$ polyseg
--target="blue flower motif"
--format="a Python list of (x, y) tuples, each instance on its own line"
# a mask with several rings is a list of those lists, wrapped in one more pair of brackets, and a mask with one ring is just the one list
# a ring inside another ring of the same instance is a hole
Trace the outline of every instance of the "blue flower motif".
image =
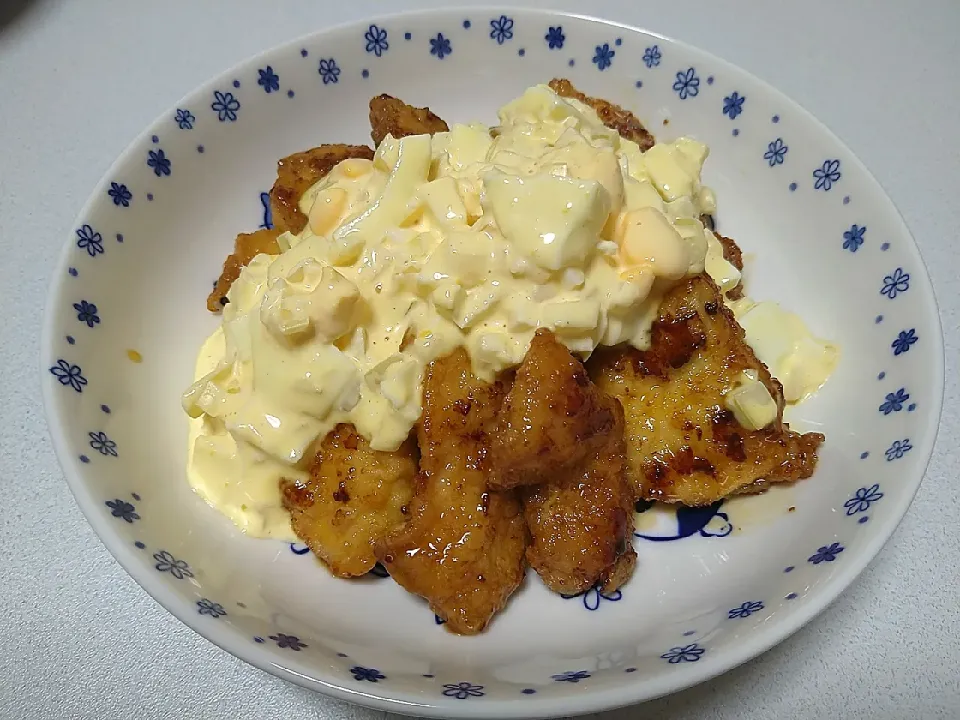
[(851, 516), (860, 512), (864, 512), (869, 508), (871, 504), (883, 498), (884, 494), (879, 491), (879, 483), (876, 483), (869, 487), (862, 487), (857, 490), (852, 498), (848, 499), (844, 504), (847, 516)]
[(675, 664), (683, 662), (695, 662), (699, 660), (705, 652), (705, 648), (700, 647), (696, 642), (685, 646), (679, 646), (673, 647), (659, 657), (666, 660), (671, 664)]
[(119, 184), (115, 182), (111, 182), (111, 186), (107, 192), (116, 206), (129, 207), (132, 196), (131, 191), (123, 184)]
[(866, 230), (866, 226), (860, 226), (853, 224), (849, 229), (843, 233), (843, 242), (842, 248), (851, 252), (856, 252), (863, 243)]
[(350, 671), (353, 675), (354, 679), (358, 681), (367, 681), (375, 683), (382, 679), (386, 679), (386, 676), (384, 675), (378, 670), (374, 668), (368, 668), (358, 665), (350, 668)]
[(891, 446), (885, 451), (886, 459), (888, 462), (902, 458), (906, 453), (910, 451), (913, 447), (908, 438), (901, 441), (899, 440), (893, 442)]
[(549, 49), (560, 49), (563, 47), (565, 40), (565, 36), (562, 30), (562, 26), (550, 26), (544, 38), (548, 45)]
[(840, 165), (840, 161), (836, 159), (831, 160), (829, 159), (824, 161), (821, 167), (814, 170), (812, 175), (815, 179), (814, 189), (828, 191), (833, 187), (831, 186), (841, 178)]
[(728, 618), (731, 619), (744, 618), (748, 617), (754, 613), (764, 609), (764, 605), (762, 601), (749, 601), (743, 603), (741, 606), (728, 610)]
[(602, 46), (598, 44), (595, 48), (595, 54), (591, 61), (597, 65), (598, 70), (602, 71), (611, 66), (612, 60), (616, 53), (613, 49), (610, 48), (609, 43), (604, 43)]
[(80, 322), (86, 323), (92, 329), (96, 324), (100, 323), (97, 306), (82, 299), (79, 303), (74, 303), (73, 306), (78, 313), (77, 318)]
[(259, 78), (258, 83), (264, 90), (267, 94), (279, 90), (279, 77), (273, 70), (272, 66), (269, 65), (264, 68), (258, 70)]
[(289, 546), (292, 553), (299, 556), (306, 555), (311, 551), (307, 545), (303, 545), (296, 543), (290, 543)]
[(694, 68), (690, 67), (685, 71), (681, 71), (677, 72), (675, 81), (672, 87), (675, 92), (677, 92), (680, 99), (684, 100), (690, 97), (698, 96), (700, 80), (696, 73)]
[(155, 567), (158, 572), (168, 572), (174, 577), (179, 580), (189, 577), (193, 577), (194, 575), (186, 561), (176, 559), (172, 554), (164, 550), (152, 555), (156, 562)]
[(183, 109), (177, 109), (175, 116), (175, 121), (180, 129), (185, 130), (193, 129), (193, 124), (196, 118), (189, 110)]
[(83, 386), (87, 385), (88, 381), (82, 374), (81, 366), (73, 365), (62, 359), (58, 359), (57, 364), (48, 369), (58, 380), (64, 386), (71, 386), (76, 392), (81, 393)]
[(816, 553), (810, 556), (807, 560), (812, 564), (817, 565), (823, 562), (833, 562), (841, 552), (845, 549), (840, 543), (835, 542), (828, 546), (821, 546)]
[(214, 91), (214, 101), (210, 106), (213, 111), (217, 113), (219, 122), (229, 121), (234, 123), (237, 119), (237, 114), (240, 107), (239, 100), (230, 92)]
[(278, 647), (282, 649), (289, 649), (298, 652), (309, 646), (298, 639), (298, 636), (287, 635), (279, 632), (278, 634), (269, 636), (270, 639), (275, 641)]
[(123, 519), (128, 523), (132, 523), (141, 517), (136, 513), (134, 505), (121, 499), (116, 499), (111, 501), (106, 501), (105, 505), (111, 509), (112, 516)]
[(148, 156), (147, 165), (153, 169), (156, 176), (158, 177), (171, 175), (171, 160), (166, 157), (163, 149), (155, 151), (152, 150), (148, 151)]
[(367, 53), (374, 53), (377, 57), (381, 57), (383, 53), (389, 49), (388, 36), (387, 30), (380, 28), (375, 24), (371, 24), (364, 35), (366, 42), (365, 48)]
[(105, 252), (102, 236), (99, 232), (94, 231), (90, 225), (85, 224), (80, 228), (76, 230), (78, 248), (86, 250), (88, 254), (92, 257)]
[(789, 149), (784, 143), (782, 138), (778, 138), (768, 144), (767, 149), (763, 156), (771, 168), (784, 163), (785, 156)]
[(885, 415), (889, 415), (893, 412), (898, 412), (902, 410), (904, 404), (910, 397), (909, 393), (905, 392), (905, 388), (901, 388), (894, 393), (888, 393), (885, 397), (885, 402), (879, 406), (878, 410)]
[(338, 66), (334, 58), (320, 59), (318, 72), (322, 77), (324, 84), (338, 83), (341, 70)]
[(452, 47), (449, 39), (445, 38), (442, 33), (438, 33), (437, 38), (430, 38), (430, 54), (437, 56), (437, 58), (442, 60), (444, 57), (452, 52)]
[(591, 674), (585, 670), (580, 670), (578, 671), (567, 671), (560, 674), (556, 674), (551, 676), (554, 681), (563, 682), (577, 683), (581, 680), (587, 679), (591, 677)]
[(461, 700), (467, 699), (470, 697), (480, 697), (484, 695), (482, 691), (484, 686), (480, 685), (476, 685), (466, 682), (462, 682), (455, 684), (444, 684), (443, 696), (452, 697)]
[(209, 600), (209, 599), (204, 598), (197, 601), (198, 614), (209, 616), (213, 618), (218, 618), (228, 614), (221, 604)]
[(913, 344), (917, 342), (918, 338), (915, 327), (905, 331), (901, 331), (898, 336), (891, 345), (895, 356), (908, 352)]
[(490, 32), (490, 38), (494, 40), (501, 45), (506, 41), (513, 38), (513, 32), (514, 20), (502, 14), (499, 18), (490, 20), (491, 31)]
[(662, 56), (660, 51), (658, 45), (654, 45), (645, 49), (642, 59), (647, 68), (659, 67)]
[(92, 449), (99, 451), (102, 455), (117, 457), (117, 444), (112, 440), (103, 432), (88, 432), (90, 440), (89, 444)]
[(727, 115), (732, 120), (739, 116), (742, 112), (744, 102), (746, 98), (735, 91), (729, 96), (724, 97), (723, 104), (723, 114)]
[(263, 219), (260, 228), (269, 229), (273, 228), (272, 213), (272, 209), (270, 203), (270, 197), (268, 192), (260, 192), (260, 200), (263, 210)]
[(569, 599), (581, 597), (584, 607), (590, 611), (596, 611), (599, 607), (602, 600), (616, 602), (622, 599), (622, 594), (620, 590), (616, 590), (612, 593), (606, 594), (601, 590), (600, 582), (585, 591), (577, 594), (570, 595), (560, 594), (565, 599)]
[(909, 290), (910, 275), (898, 267), (893, 273), (884, 277), (883, 284), (880, 293), (886, 296), (890, 299), (894, 299), (898, 294)]

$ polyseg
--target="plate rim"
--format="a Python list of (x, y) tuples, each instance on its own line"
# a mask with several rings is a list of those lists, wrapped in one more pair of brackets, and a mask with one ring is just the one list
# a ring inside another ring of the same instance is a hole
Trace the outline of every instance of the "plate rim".
[[(757, 75), (699, 47), (652, 30), (610, 19), (557, 9), (473, 4), (465, 6), (377, 14), (308, 32), (246, 57), (197, 85), (158, 115), (126, 145), (102, 176), (74, 220), (74, 227), (100, 200), (100, 190), (167, 116), (185, 101), (261, 59), (319, 38), (368, 25), (481, 12), (574, 20), (611, 27), (663, 41), (751, 79), (846, 150), (867, 183), (873, 183), (890, 206), (910, 242), (906, 253), (914, 255), (924, 299), (923, 314), (936, 332), (931, 357), (934, 391), (923, 434), (924, 441), (916, 446), (917, 472), (906, 476), (912, 486), (905, 500), (862, 545), (857, 555), (790, 616), (765, 631), (756, 632), (720, 654), (706, 658), (684, 672), (664, 676), (653, 693), (642, 683), (625, 683), (615, 689), (587, 690), (573, 697), (489, 700), (472, 706), (455, 704), (440, 695), (426, 702), (405, 700), (388, 692), (367, 693), (301, 673), (257, 647), (241, 642), (238, 631), (200, 622), (199, 614), (183, 611), (183, 603), (157, 573), (149, 573), (143, 559), (99, 517), (99, 499), (92, 496), (64, 434), (67, 424), (57, 407), (51, 383), (40, 382), (46, 426), (64, 478), (89, 526), (121, 567), (161, 607), (200, 636), (243, 661), (273, 675), (334, 698), (385, 711), (441, 718), (455, 716), (467, 718), (502, 717), (530, 718), (578, 715), (606, 711), (652, 700), (698, 685), (756, 658), (793, 635), (830, 606), (876, 558), (905, 517), (928, 470), (939, 433), (945, 390), (945, 348), (940, 307), (930, 273), (912, 231), (893, 199), (857, 154), (832, 129), (800, 104)], [(56, 261), (43, 312), (39, 358), (41, 377), (46, 377), (55, 339), (55, 310), (67, 284), (63, 279), (74, 244), (65, 242)]]

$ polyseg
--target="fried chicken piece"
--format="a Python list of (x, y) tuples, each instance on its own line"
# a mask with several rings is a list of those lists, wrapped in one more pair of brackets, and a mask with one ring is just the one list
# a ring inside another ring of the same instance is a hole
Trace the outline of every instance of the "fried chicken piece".
[(633, 526), (633, 493), (625, 478), (623, 430), (623, 411), (618, 401), (600, 392), (588, 377), (582, 365), (550, 330), (538, 329), (506, 399), (491, 454), (500, 481), (541, 485), (522, 488), (524, 514), (532, 539), (525, 556), (549, 588), (561, 594), (579, 594), (599, 582), (610, 593), (631, 575), (636, 557), (630, 543)]
[[(596, 352), (586, 364), (591, 376), (602, 390), (620, 399), (625, 410), (628, 477), (638, 498), (702, 506), (735, 494), (760, 492), (771, 484), (809, 477), (813, 472), (823, 435), (812, 433), (800, 435), (789, 430), (782, 420), (783, 399), (781, 387), (745, 342), (744, 332), (724, 303), (719, 289), (706, 274), (684, 280), (665, 296), (653, 328), (651, 349), (644, 351), (622, 346)], [(769, 427), (758, 431), (743, 428), (724, 404), (724, 392), (735, 386), (743, 370), (754, 370), (779, 406), (777, 418)]]
[[(714, 234), (722, 246), (724, 259), (742, 272), (743, 268), (743, 263), (742, 252), (738, 245), (732, 238), (726, 237), (714, 231)], [(743, 283), (741, 281), (732, 289), (726, 293), (727, 297), (732, 300), (736, 300), (743, 297)]]
[(412, 436), (394, 453), (372, 450), (368, 443), (351, 424), (340, 424), (323, 439), (310, 470), (310, 478), (303, 484), (281, 479), (283, 506), (289, 511), (294, 532), (329, 569), (334, 576), (347, 578), (364, 575), (375, 566), (374, 544), (406, 519), (406, 506), (412, 496), (417, 469), (417, 448)]
[(237, 236), (233, 253), (224, 260), (222, 271), (214, 288), (208, 296), (206, 305), (210, 312), (219, 313), (227, 302), (227, 294), (234, 281), (238, 278), (243, 267), (259, 254), (279, 255), (280, 249), (276, 239), (280, 233), (277, 229), (263, 229), (250, 233), (242, 233)]
[(498, 421), (498, 427), (491, 444), (492, 471), (490, 481), (491, 487), (508, 488), (550, 481), (565, 471), (577, 469), (598, 446), (606, 443), (615, 423), (615, 414), (609, 398), (604, 396), (590, 380), (583, 366), (550, 330), (540, 329), (536, 333), (506, 397)]
[(358, 158), (372, 160), (374, 156), (373, 150), (366, 146), (338, 144), (327, 144), (282, 158), (278, 163), (277, 178), (269, 194), (274, 227), (281, 233), (288, 231), (297, 235), (307, 224), (307, 217), (298, 209), (299, 201), (306, 191), (326, 175), (341, 161), (351, 158)]
[(432, 134), (449, 130), (447, 123), (427, 108), (417, 108), (387, 94), (382, 94), (371, 99), (369, 106), (369, 119), (372, 129), (371, 135), (375, 145), (379, 145), (388, 133), (395, 138), (421, 134)]
[(469, 358), (463, 348), (430, 364), (424, 381), (423, 412), (417, 431), (422, 456), (408, 523), (376, 544), (376, 555), (397, 583), (409, 591), (427, 599), (433, 612), (446, 621), (446, 629), (459, 634), (479, 634), (518, 586), (524, 577), (527, 532), (515, 492), (488, 490), (490, 436), (506, 390), (503, 382), (486, 383), (473, 376)]
[(648, 150), (656, 143), (653, 136), (633, 113), (619, 106), (602, 99), (588, 96), (576, 89), (569, 80), (556, 78), (549, 82), (549, 87), (560, 96), (575, 99), (589, 106), (594, 109), (605, 126), (617, 132), (623, 138), (637, 143), (642, 151)]

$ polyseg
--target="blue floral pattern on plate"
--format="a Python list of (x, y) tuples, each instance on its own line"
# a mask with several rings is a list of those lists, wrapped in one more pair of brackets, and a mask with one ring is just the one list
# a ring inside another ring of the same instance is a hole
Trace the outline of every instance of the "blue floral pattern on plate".
[(513, 39), (513, 32), (514, 20), (504, 15), (502, 15), (497, 18), (490, 20), (490, 38), (494, 40), (501, 45), (506, 41)]
[(768, 144), (767, 149), (762, 158), (768, 162), (770, 167), (774, 167), (783, 164), (789, 148), (784, 142), (782, 138), (777, 138)]
[(891, 299), (895, 299), (898, 295), (907, 291), (910, 286), (910, 274), (904, 271), (902, 268), (898, 267), (889, 275), (885, 276), (881, 288), (880, 293)]
[(338, 83), (341, 70), (333, 57), (319, 60), (318, 72), (322, 77), (323, 85)]
[(840, 161), (836, 159), (828, 159), (823, 162), (822, 166), (813, 171), (813, 176), (815, 180), (814, 189), (819, 190), (828, 191), (832, 189), (833, 185), (841, 179)]
[(898, 356), (909, 351), (918, 340), (915, 327), (908, 330), (901, 331), (891, 345), (894, 352), (894, 356)]
[(700, 79), (693, 67), (691, 67), (686, 70), (677, 72), (675, 81), (673, 85), (673, 89), (681, 100), (685, 100), (689, 98), (696, 97), (699, 93)]
[(676, 646), (671, 648), (660, 656), (664, 660), (671, 664), (676, 664), (684, 662), (698, 662), (706, 650), (697, 643), (692, 643), (684, 646)]
[(197, 614), (209, 616), (215, 619), (224, 616), (228, 614), (221, 604), (217, 603), (205, 598), (204, 598), (197, 601)]
[[(860, 171), (833, 142), (812, 143), (799, 117), (791, 117), (790, 108), (773, 104), (750, 79), (712, 65), (710, 59), (655, 37), (607, 27), (600, 33), (583, 33), (583, 21), (569, 17), (541, 17), (510, 10), (470, 17), (454, 12), (445, 21), (428, 24), (391, 19), (351, 26), (341, 43), (305, 42), (249, 63), (192, 95), (170, 111), (135, 144), (136, 163), (118, 167), (98, 189), (93, 210), (78, 221), (64, 278), (70, 288), (52, 311), (69, 320), (45, 356), (46, 382), (66, 409), (91, 408), (93, 412), (71, 435), (69, 457), (91, 471), (122, 470), (134, 454), (127, 428), (129, 412), (113, 395), (112, 368), (90, 355), (90, 347), (123, 332), (124, 313), (113, 312), (116, 299), (89, 284), (147, 240), (136, 232), (139, 214), (151, 207), (170, 212), (168, 195), (157, 193), (152, 206), (139, 198), (153, 199), (155, 178), (168, 178), (163, 185), (188, 183), (199, 164), (219, 155), (203, 149), (229, 150), (229, 135), (223, 130), (239, 120), (241, 105), (262, 114), (267, 102), (284, 112), (271, 96), (285, 93), (303, 106), (326, 86), (339, 84), (337, 95), (350, 99), (350, 90), (385, 66), (375, 61), (389, 51), (393, 61), (427, 71), (458, 48), (458, 62), (441, 70), (456, 69), (461, 61), (514, 62), (526, 52), (529, 62), (544, 63), (545, 77), (562, 76), (568, 66), (608, 71), (616, 58), (615, 72), (649, 69), (641, 78), (612, 76), (644, 91), (646, 100), (689, 124), (691, 116), (707, 118), (721, 108), (741, 134), (739, 159), (758, 168), (777, 168), (781, 194), (806, 207), (850, 206), (822, 235), (842, 247), (852, 277), (868, 277), (872, 299), (863, 298), (871, 329), (878, 316), (876, 361), (895, 364), (865, 369), (887, 383), (864, 400), (862, 408), (890, 428), (877, 433), (876, 445), (856, 449), (865, 466), (882, 471), (886, 464), (908, 456), (915, 444), (926, 449), (926, 441), (909, 410), (934, 408), (927, 388), (906, 374), (938, 344), (930, 328), (912, 314), (914, 298), (927, 291), (917, 265), (901, 250), (910, 244), (890, 231), (889, 222), (880, 222), (867, 204)], [(237, 626), (260, 653), (301, 653), (297, 660), (316, 658), (325, 666), (327, 656), (348, 657), (286, 617), (278, 630), (278, 620), (259, 617), (252, 597), (231, 597), (205, 573), (203, 554), (158, 533), (155, 507), (121, 487), (107, 484), (95, 495), (98, 512), (146, 564), (154, 581), (176, 589), (194, 621), (208, 625), (235, 606), (251, 609), (220, 622), (222, 631)], [(595, 684), (586, 679), (608, 672), (631, 673), (643, 669), (642, 658), (627, 657), (574, 665), (591, 670), (570, 670), (523, 681), (535, 687), (518, 686), (467, 667), (445, 668), (448, 676), (402, 672), (352, 649), (348, 662), (336, 662), (329, 679), (357, 693), (358, 683), (369, 692), (428, 691), (439, 699), (498, 701), (507, 692), (513, 699), (574, 691), (589, 691)], [(831, 538), (804, 562), (805, 552), (775, 570), (793, 584), (761, 599), (726, 598), (715, 609), (711, 622), (728, 618), (738, 633), (763, 624), (786, 606), (768, 598), (791, 600), (814, 592), (804, 589), (839, 568), (849, 568), (858, 553), (859, 523), (896, 511), (898, 491), (887, 481), (867, 480), (837, 488), (830, 505), (857, 534), (849, 536), (836, 527), (813, 539)], [(665, 540), (734, 549), (723, 537), (734, 533), (734, 522), (718, 507), (686, 509), (660, 519), (656, 532), (641, 524), (636, 542), (655, 543)], [(552, 603), (550, 611), (570, 613), (571, 623), (600, 625), (626, 612), (644, 588), (627, 585), (625, 592), (604, 593), (595, 585), (569, 603)], [(670, 640), (671, 635), (648, 648), (649, 663), (694, 664), (707, 652), (706, 643)], [(306, 546), (294, 544), (282, 556), (309, 572), (317, 564)], [(898, 302), (884, 325), (874, 305), (898, 298), (918, 282), (906, 302)], [(271, 227), (269, 195), (256, 186), (261, 205), (255, 207), (262, 227)], [(374, 581), (383, 574), (376, 568), (353, 587), (388, 588), (394, 584)], [(813, 192), (789, 194), (786, 187), (799, 188), (812, 168)], [(890, 263), (863, 273), (874, 262), (875, 247)], [(88, 260), (105, 255), (108, 243), (112, 252), (89, 272)], [(712, 660), (720, 655), (714, 639), (708, 634)], [(841, 197), (829, 192), (839, 181), (845, 183)], [(430, 625), (427, 612), (422, 625), (430, 632), (445, 632)], [(608, 613), (593, 614), (599, 607), (618, 602)], [(110, 351), (122, 357), (132, 342)], [(693, 636), (696, 631), (679, 628), (675, 636)], [(883, 229), (883, 242), (872, 243), (878, 227)], [(107, 326), (92, 334), (76, 329), (102, 327), (104, 317)], [(894, 469), (914, 468), (915, 457)], [(253, 124), (237, 124), (233, 137)], [(497, 52), (502, 45), (513, 46), (516, 52)], [(682, 102), (703, 94), (703, 103)], [(871, 227), (871, 243), (865, 243), (867, 224)], [(592, 82), (608, 83), (609, 72)], [(781, 138), (771, 133), (770, 123), (776, 124)], [(370, 666), (386, 667), (391, 677)], [(173, 160), (179, 171), (171, 181)], [(472, 682), (443, 682), (468, 677)], [(785, 177), (797, 167), (800, 176)]]
[(226, 122), (235, 122), (238, 118), (238, 113), (241, 106), (239, 100), (234, 96), (232, 92), (224, 92), (217, 90), (214, 93), (214, 99), (210, 106), (213, 111), (217, 114), (218, 119), (221, 123)]
[(196, 119), (194, 115), (188, 109), (177, 109), (174, 118), (180, 130), (191, 130)]
[(274, 92), (279, 90), (279, 77), (274, 71), (272, 66), (268, 65), (264, 68), (258, 70), (258, 85), (260, 85), (267, 94)]
[(879, 410), (883, 415), (888, 415), (894, 412), (898, 412), (902, 410), (905, 402), (910, 398), (910, 394), (906, 392), (905, 388), (901, 388), (895, 392), (886, 394), (884, 402), (879, 406)]
[(364, 34), (365, 46), (366, 53), (372, 53), (378, 58), (389, 49), (388, 34), (387, 30), (372, 23)]
[(822, 546), (812, 555), (808, 559), (809, 562), (815, 565), (825, 562), (832, 562), (836, 560), (839, 554), (843, 552), (845, 548), (838, 542), (834, 542), (828, 546)]
[(102, 321), (98, 314), (98, 309), (96, 305), (85, 300), (72, 304), (77, 313), (77, 320), (87, 325), (88, 327), (93, 328)]
[(94, 257), (99, 254), (103, 254), (105, 250), (103, 243), (103, 239), (100, 233), (95, 231), (88, 223), (76, 230), (77, 239), (76, 244), (81, 250), (85, 250), (90, 257)]
[(454, 684), (444, 684), (443, 695), (460, 700), (465, 700), (474, 697), (481, 697), (485, 694), (483, 693), (484, 685), (475, 685), (468, 682), (461, 682)]
[(350, 668), (350, 672), (352, 673), (355, 680), (360, 681), (365, 681), (375, 683), (386, 678), (387, 677), (378, 670), (374, 668), (369, 668), (357, 665)]
[(872, 486), (859, 488), (852, 497), (843, 504), (846, 509), (846, 515), (850, 516), (867, 511), (870, 506), (884, 497), (884, 494), (880, 490), (879, 483), (874, 483)]
[(141, 517), (136, 513), (134, 505), (124, 500), (118, 498), (104, 503), (111, 511), (112, 516), (123, 520), (131, 524)]
[(616, 52), (610, 47), (608, 43), (604, 43), (601, 45), (596, 46), (594, 56), (591, 61), (597, 66), (598, 70), (602, 71), (610, 67)]
[(743, 112), (743, 108), (746, 98), (735, 91), (731, 94), (723, 99), (723, 114), (733, 120), (737, 118)]
[(553, 50), (558, 49), (562, 49), (564, 44), (565, 38), (562, 27), (558, 25), (549, 27), (547, 33), (544, 37), (549, 49)]
[(844, 231), (842, 248), (851, 252), (856, 252), (864, 242), (864, 235), (867, 229), (866, 226), (861, 226), (854, 224), (848, 230)]
[(645, 49), (642, 59), (647, 68), (651, 69), (660, 65), (662, 55), (658, 45), (653, 45)]

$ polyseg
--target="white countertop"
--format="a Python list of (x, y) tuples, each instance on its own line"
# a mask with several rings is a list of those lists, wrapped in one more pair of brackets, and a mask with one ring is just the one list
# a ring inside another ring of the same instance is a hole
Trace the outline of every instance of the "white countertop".
[[(0, 0), (0, 441), (0, 701), (0, 718), (26, 718), (384, 718), (384, 714), (334, 702), (254, 669), (213, 646), (169, 615), (130, 579), (99, 542), (73, 502), (50, 447), (39, 397), (38, 330), (51, 269), (79, 209), (107, 167), (137, 133), (183, 94), (247, 56), (309, 31), (378, 13), (417, 7), (458, 5), (453, 0), (324, 2), (301, 0), (165, 0), (161, 2)], [(960, 300), (960, 141), (960, 85), (956, 71), (960, 3), (955, 0), (812, 0), (789, 4), (746, 0), (675, 0), (669, 3), (555, 0), (553, 6), (636, 24), (696, 44), (760, 76), (798, 101), (833, 129), (879, 178), (907, 220), (934, 278), (946, 334), (947, 393), (939, 444), (918, 497), (891, 542), (855, 584), (819, 618), (777, 648), (714, 681), (643, 707), (597, 716), (603, 720), (705, 718), (713, 719), (960, 718), (960, 505), (958, 453), (948, 449), (960, 430), (957, 361)]]

